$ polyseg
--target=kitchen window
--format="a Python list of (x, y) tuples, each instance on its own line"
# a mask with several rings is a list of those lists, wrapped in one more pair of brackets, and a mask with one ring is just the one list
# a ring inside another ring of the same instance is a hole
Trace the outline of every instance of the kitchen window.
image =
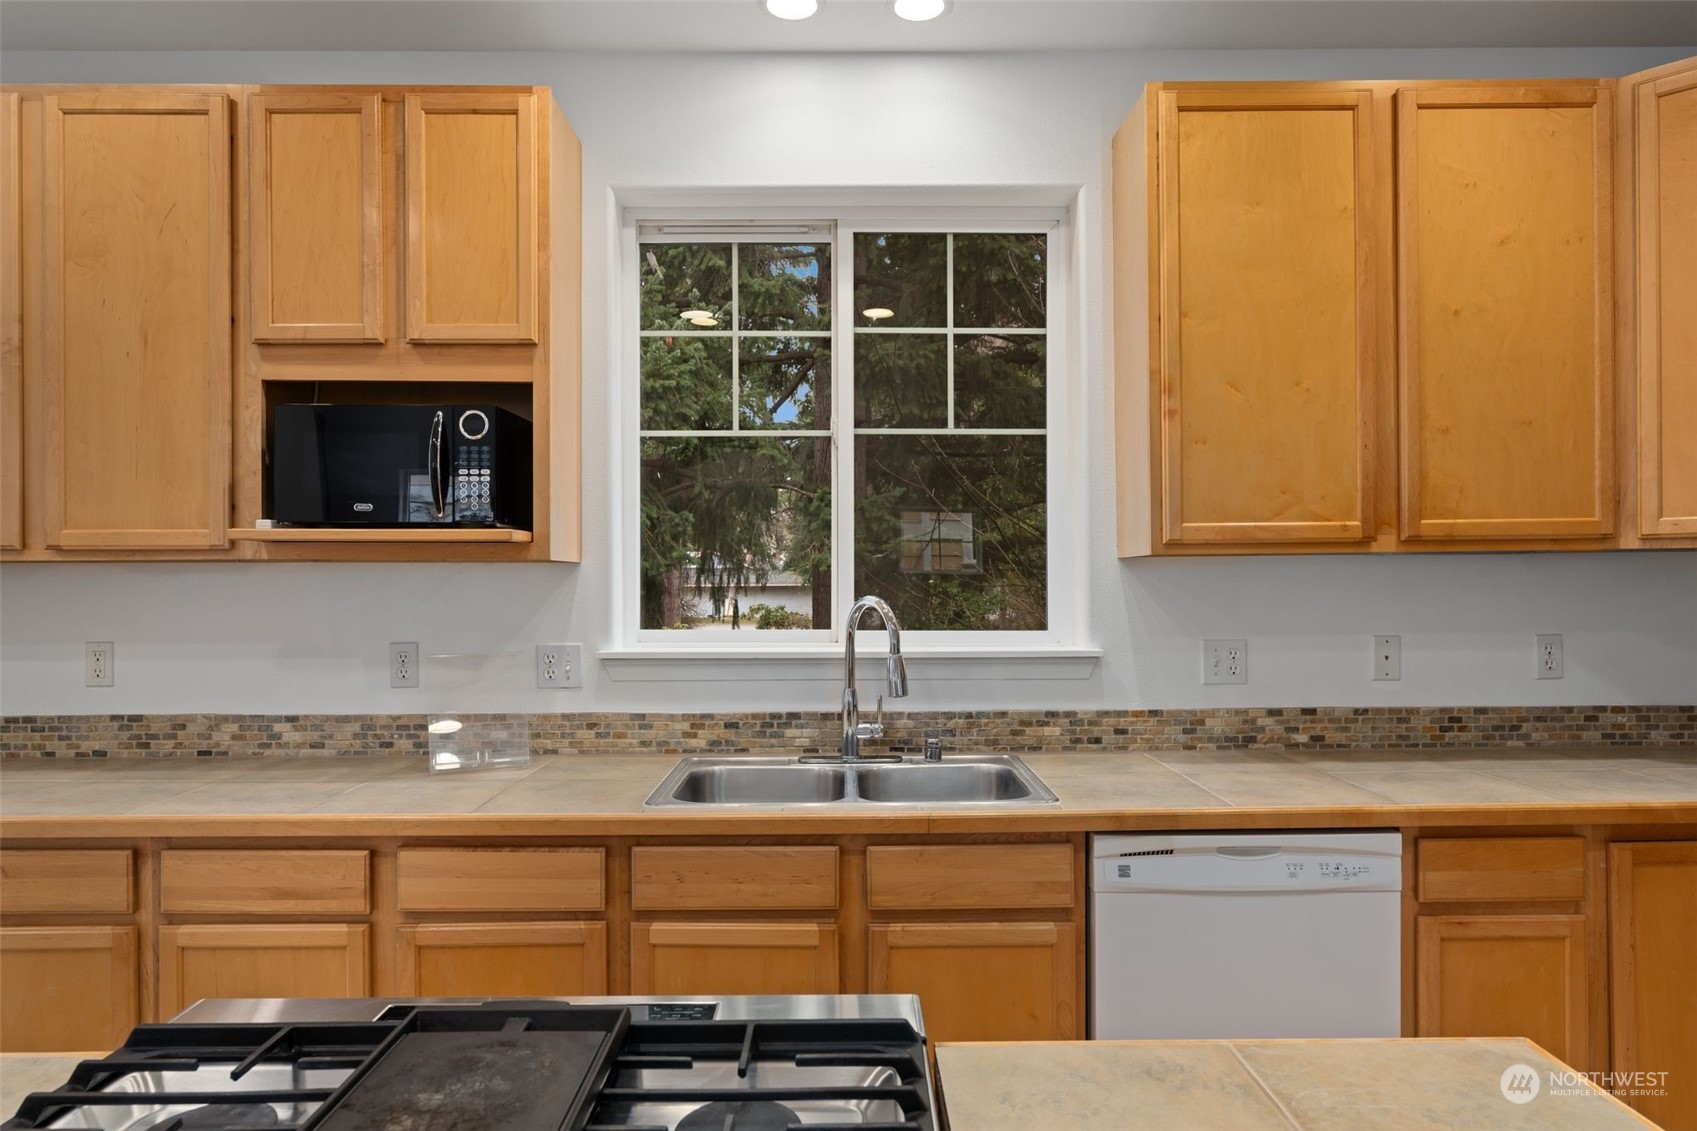
[(859, 594), (877, 594), (892, 604), (911, 645), (1043, 646), (1072, 642), (1078, 585), (1053, 564), (1080, 556), (1068, 549), (1078, 532), (1067, 484), (1068, 414), (1074, 406), (1064, 361), (1065, 224), (1056, 210), (1013, 216), (924, 218), (841, 214), (797, 220), (631, 220), (623, 281), (622, 493), (621, 637), (638, 645), (788, 648), (839, 641), (845, 612)]

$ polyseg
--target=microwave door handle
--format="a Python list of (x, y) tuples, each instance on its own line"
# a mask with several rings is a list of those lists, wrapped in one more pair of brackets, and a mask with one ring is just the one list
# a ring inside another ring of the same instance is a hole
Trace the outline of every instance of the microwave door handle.
[(444, 412), (439, 410), (434, 415), (429, 438), (429, 461), (428, 468), (436, 519), (444, 519), (446, 502), (441, 453), (444, 418)]

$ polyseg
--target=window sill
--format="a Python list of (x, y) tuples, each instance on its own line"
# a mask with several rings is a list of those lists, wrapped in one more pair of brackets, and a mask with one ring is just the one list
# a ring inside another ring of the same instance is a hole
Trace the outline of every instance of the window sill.
[[(596, 653), (611, 681), (812, 681), (841, 684), (844, 652), (839, 644), (752, 647), (704, 645), (685, 647), (664, 644), (606, 649)], [(1092, 676), (1103, 653), (1100, 647), (1041, 645), (1014, 647), (909, 647), (903, 652), (911, 678), (917, 681), (944, 680), (1083, 680)], [(862, 678), (883, 677), (883, 652), (867, 650), (857, 657), (857, 674)]]

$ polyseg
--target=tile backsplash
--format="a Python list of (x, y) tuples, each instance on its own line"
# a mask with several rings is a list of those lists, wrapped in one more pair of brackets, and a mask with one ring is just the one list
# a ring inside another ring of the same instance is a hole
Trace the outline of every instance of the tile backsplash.
[[(942, 737), (946, 751), (1030, 752), (1138, 749), (1289, 749), (1519, 747), (1581, 745), (1697, 745), (1697, 705), (1657, 706), (1402, 708), (1355, 707), (1096, 710), (925, 711), (894, 713), (887, 719), (891, 740), (876, 745), (901, 753), (919, 752), (926, 737)], [(0, 718), (0, 756), (72, 758), (423, 755), (429, 747), (425, 715), (256, 715), (176, 714), (16, 716)], [(606, 713), (530, 714), (532, 747), (540, 752), (791, 755), (835, 750), (840, 732), (840, 716), (829, 712), (707, 713)]]

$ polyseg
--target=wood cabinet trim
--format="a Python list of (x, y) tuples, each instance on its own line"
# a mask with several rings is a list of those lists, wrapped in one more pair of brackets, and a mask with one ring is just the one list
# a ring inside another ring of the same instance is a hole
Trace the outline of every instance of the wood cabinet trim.
[(127, 849), (19, 849), (0, 852), (0, 913), (96, 913), (129, 914), (135, 910), (133, 853)]
[[(68, 926), (60, 927), (0, 927), (0, 962), (6, 954), (57, 952), (97, 952), (109, 955), (109, 979), (104, 986), (79, 987), (94, 996), (98, 1008), (106, 1017), (105, 1035), (99, 1042), (99, 1048), (115, 1047), (140, 1019), (140, 965), (138, 959), (138, 930), (130, 926)], [(5, 1041), (4, 1051), (56, 1053), (67, 1050), (35, 1047), (29, 1040), (35, 1018), (8, 1016), (0, 1029)], [(25, 1006), (8, 996), (5, 1012)], [(12, 1035), (21, 1030), (25, 1041), (19, 1044)], [(86, 1048), (69, 1051), (92, 1051)]]
[[(1614, 375), (1613, 370), (1613, 125), (1610, 90), (1605, 83), (1569, 86), (1483, 87), (1412, 86), (1397, 90), (1397, 178), (1396, 193), (1399, 348), (1398, 377), (1398, 430), (1401, 448), (1401, 536), (1406, 539), (1472, 539), (1595, 538), (1615, 533)], [(1592, 107), (1593, 278), (1591, 383), (1594, 415), (1591, 514), (1540, 518), (1427, 518), (1422, 480), (1421, 391), (1419, 308), (1419, 110), (1444, 108), (1537, 107)]]
[(166, 914), (331, 914), (362, 915), (370, 913), (370, 851), (267, 849), (244, 850), (166, 849), (161, 852), (160, 902)]
[(1074, 848), (1068, 844), (992, 845), (942, 845), (874, 846), (867, 848), (867, 901), (872, 910), (917, 910), (955, 908), (1013, 909), (1038, 908), (1072, 908), (1078, 900), (1074, 885)]
[[(43, 303), (50, 328), (42, 340), (43, 472), (42, 493), (47, 547), (62, 549), (224, 549), (229, 516), (231, 367), (230, 331), (231, 287), (229, 100), (225, 94), (164, 94), (124, 88), (106, 92), (47, 94), (44, 99), (43, 256)], [(206, 407), (210, 426), (207, 454), (205, 526), (191, 529), (77, 529), (68, 527), (66, 481), (70, 473), (66, 432), (64, 320), (64, 118), (80, 113), (198, 115), (207, 118), (209, 138), (207, 149), (208, 298), (206, 314)]]
[(599, 911), (605, 908), (605, 850), (601, 848), (440, 848), (402, 847), (397, 852), (397, 909), (410, 912), (431, 911)]
[[(537, 342), (537, 279), (536, 270), (539, 194), (536, 161), (537, 142), (535, 93), (502, 94), (412, 93), (405, 95), (405, 277), (406, 337), (413, 341), (470, 342), (484, 341)], [(517, 243), (517, 317), (509, 324), (449, 324), (432, 322), (427, 308), (426, 289), (430, 267), (426, 254), (426, 116), (434, 112), (510, 114), (516, 117)]]
[[(1071, 923), (1016, 923), (966, 922), (942, 923), (875, 924), (870, 928), (868, 949), (869, 993), (912, 992), (892, 981), (892, 956), (902, 949), (1025, 948), (1047, 952), (1052, 956), (1049, 965), (1052, 1006), (1050, 1020), (1052, 1039), (1080, 1039), (1084, 1037), (1084, 1015), (1080, 1007), (1081, 955), (1076, 927)], [(948, 1023), (936, 1012), (928, 1020), (934, 1036)], [(979, 1035), (945, 1036), (940, 1039), (982, 1039)]]
[(813, 992), (834, 993), (841, 989), (837, 927), (824, 923), (771, 921), (740, 923), (718, 922), (636, 922), (631, 924), (631, 993), (644, 994), (671, 992), (655, 986), (655, 952), (658, 947), (685, 948), (765, 947), (813, 952)]
[(631, 907), (637, 910), (832, 910), (839, 906), (837, 846), (777, 845), (771, 846), (724, 846), (693, 848), (661, 846), (639, 846), (631, 849)]
[[(1619, 1073), (1668, 1071), (1669, 1066), (1639, 1049), (1640, 1033), (1636, 904), (1633, 881), (1638, 868), (1665, 866), (1689, 867), (1697, 876), (1697, 841), (1639, 841), (1611, 843), (1608, 847), (1609, 993), (1611, 1006), (1611, 1039), (1610, 1068)], [(1654, 1105), (1649, 1114), (1665, 1121), (1669, 1112), (1682, 1106), (1685, 1112), (1697, 1111), (1697, 1083), (1670, 1074), (1663, 1081), (1672, 1094), (1667, 1097), (1645, 1097), (1645, 1105)], [(1686, 954), (1684, 988), (1691, 1001), (1697, 1001), (1697, 976)], [(1672, 911), (1697, 918), (1697, 897), (1692, 898), (1692, 907)]]
[(1578, 836), (1554, 837), (1493, 837), (1463, 838), (1421, 837), (1416, 844), (1416, 871), (1420, 902), (1577, 901), (1585, 897), (1585, 839)]
[[(249, 175), (247, 180), (252, 237), (249, 248), (250, 309), (251, 337), (256, 342), (314, 341), (382, 342), (383, 225), (382, 221), (381, 98), (379, 94), (323, 93), (315, 94), (256, 94), (249, 96)], [(280, 323), (273, 320), (271, 264), (272, 231), (271, 226), (271, 126), (273, 113), (356, 113), (360, 116), (361, 188), (362, 319), (358, 322), (332, 323)]]

